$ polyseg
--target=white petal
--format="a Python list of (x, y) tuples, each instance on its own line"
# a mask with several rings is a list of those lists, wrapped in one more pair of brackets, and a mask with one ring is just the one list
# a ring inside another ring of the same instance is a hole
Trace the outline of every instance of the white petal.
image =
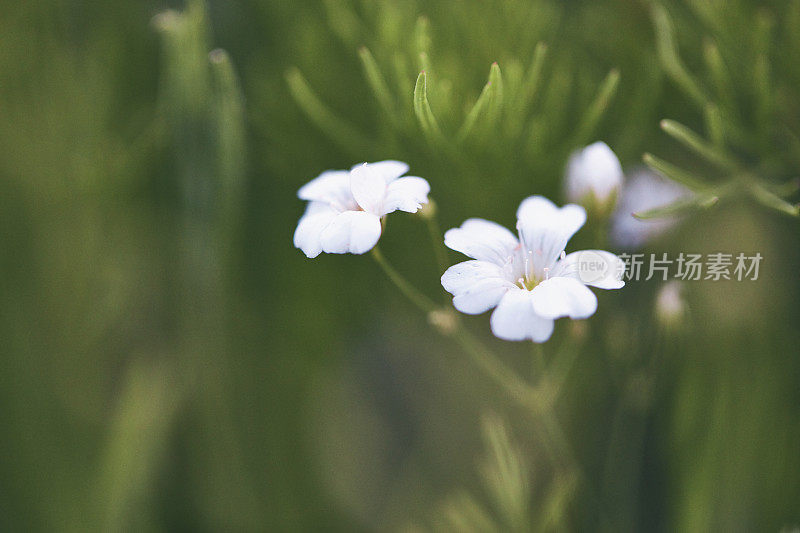
[(491, 278), (478, 281), (458, 293), (453, 299), (453, 303), (457, 310), (467, 314), (480, 314), (496, 306), (505, 293), (510, 290), (511, 284), (505, 280), (497, 278)]
[(430, 186), (425, 179), (418, 177), (403, 177), (393, 181), (388, 185), (383, 203), (381, 215), (390, 213), (397, 210), (413, 213), (420, 209), (423, 204), (428, 202), (428, 194), (430, 190)]
[[(382, 176), (387, 184), (398, 178), (409, 171), (409, 166), (403, 162), (392, 160), (386, 160), (369, 164), (369, 166), (378, 174)], [(352, 168), (354, 169), (362, 165), (356, 165)]]
[(626, 284), (622, 280), (625, 270), (625, 264), (623, 260), (610, 252), (599, 250), (584, 250), (571, 253), (557, 262), (551, 273), (551, 277), (569, 277), (580, 281), (585, 284), (604, 289), (617, 289), (622, 287)]
[(322, 250), (322, 246), (320, 242), (320, 237), (323, 231), (328, 225), (339, 213), (326, 203), (320, 202), (310, 202), (304, 214), (299, 221), (295, 232), (293, 241), (296, 248), (300, 248), (309, 258), (313, 258), (320, 254)]
[(352, 195), (350, 192), (350, 179), (348, 171), (326, 171), (299, 189), (298, 193), (298, 197), (303, 200), (343, 204), (343, 209), (347, 208), (349, 203), (353, 202)]
[(381, 215), (383, 201), (386, 194), (387, 186), (385, 181), (378, 169), (374, 168), (374, 165), (365, 163), (352, 169), (350, 173), (350, 187), (354, 198), (362, 209), (376, 215)]
[(544, 342), (550, 338), (554, 328), (554, 319), (540, 317), (534, 310), (532, 303), (533, 299), (531, 291), (516, 288), (508, 291), (499, 302), (496, 310), (492, 313), (490, 321), (492, 331), (494, 335), (501, 339), (515, 341), (530, 339), (536, 342)]
[(466, 291), (471, 287), (485, 280), (495, 280), (500, 284), (507, 284), (508, 288), (515, 285), (504, 278), (501, 267), (493, 263), (484, 261), (470, 260), (452, 266), (445, 271), (441, 278), (441, 283), (445, 290), (454, 295), (460, 294)]
[(345, 253), (362, 254), (373, 248), (380, 238), (381, 232), (381, 225), (380, 220), (376, 215), (363, 211), (346, 211), (337, 215), (322, 232), (320, 238), (322, 250), (327, 253)]
[(541, 196), (531, 196), (522, 202), (517, 212), (518, 227), (523, 244), (527, 250), (531, 252), (534, 263), (534, 272), (537, 277), (546, 277), (544, 269), (552, 267), (573, 234), (584, 225), (586, 218), (586, 212), (582, 207), (572, 204), (559, 208), (549, 200)]
[(445, 234), (445, 245), (454, 250), (478, 260), (487, 261), (503, 266), (513, 254), (515, 248), (520, 244), (510, 231), (496, 223), (481, 219), (473, 218), (466, 221), (458, 228), (448, 230)]
[(568, 163), (565, 182), (567, 199), (574, 202), (580, 202), (589, 195), (593, 195), (599, 202), (603, 203), (607, 201), (621, 188), (623, 180), (623, 172), (620, 162), (612, 150), (604, 142), (597, 142), (572, 154)]
[(554, 319), (565, 316), (575, 319), (587, 318), (596, 312), (597, 305), (597, 299), (590, 289), (576, 279), (565, 277), (554, 277), (539, 283), (531, 292), (533, 298), (532, 303), (535, 312), (541, 316)]

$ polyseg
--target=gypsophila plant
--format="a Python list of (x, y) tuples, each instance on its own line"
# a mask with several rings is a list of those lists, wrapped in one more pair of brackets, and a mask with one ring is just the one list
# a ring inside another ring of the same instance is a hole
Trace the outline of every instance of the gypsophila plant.
[[(356, 165), (351, 170), (326, 171), (299, 189), (298, 197), (309, 203), (295, 230), (294, 243), (309, 259), (324, 253), (371, 254), (397, 288), (428, 317), (428, 322), (443, 334), (455, 339), (481, 370), (523, 408), (541, 420), (548, 449), (552, 451), (554, 466), (562, 479), (580, 480), (588, 487), (588, 479), (573, 454), (554, 412), (554, 403), (580, 342), (578, 335), (568, 340), (548, 369), (543, 352), (533, 354), (538, 371), (535, 382), (529, 384), (464, 328), (451, 310), (441, 308), (398, 272), (377, 246), (388, 216), (395, 211), (419, 212), (428, 225), (434, 249), (442, 251), (444, 246), (473, 258), (448, 268), (441, 276), (442, 287), (453, 295), (453, 306), (465, 314), (480, 314), (496, 307), (490, 319), (492, 333), (502, 340), (548, 342), (558, 318), (586, 319), (596, 312), (597, 298), (587, 285), (609, 290), (623, 287), (624, 263), (613, 254), (600, 250), (586, 250), (565, 254), (568, 241), (587, 221), (585, 208), (572, 203), (560, 208), (541, 195), (525, 198), (517, 212), (517, 236), (496, 223), (474, 218), (440, 235), (434, 207), (421, 208), (428, 202), (429, 183), (421, 177), (401, 177), (410, 169), (406, 163), (391, 160)], [(508, 454), (502, 433), (497, 429), (489, 432), (500, 465), (486, 470), (486, 478), (512, 530), (524, 531), (528, 522), (525, 497), (517, 494), (526, 485), (508, 471), (517, 461)], [(577, 167), (570, 165), (569, 175), (585, 184), (587, 191), (603, 190), (608, 180), (606, 158), (588, 158)], [(584, 199), (596, 207), (598, 198), (593, 194), (584, 194)], [(461, 502), (477, 513), (479, 509), (466, 499)], [(607, 145), (599, 145), (616, 161)], [(450, 513), (453, 520), (461, 515)]]

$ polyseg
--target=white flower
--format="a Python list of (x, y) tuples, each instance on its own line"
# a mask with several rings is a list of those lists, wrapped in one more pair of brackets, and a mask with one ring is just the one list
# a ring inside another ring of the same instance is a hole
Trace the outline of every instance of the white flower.
[(691, 194), (688, 189), (647, 169), (640, 169), (635, 171), (626, 179), (617, 208), (612, 217), (611, 232), (611, 240), (618, 246), (632, 249), (640, 247), (650, 240), (665, 232), (677, 224), (678, 218), (673, 216), (649, 220), (638, 220), (632, 214), (645, 211), (670, 204)]
[(530, 339), (536, 342), (544, 342), (552, 335), (555, 319), (567, 316), (574, 319), (588, 318), (596, 311), (597, 298), (587, 285), (605, 289), (614, 289), (623, 287), (624, 263), (612, 253), (598, 250), (588, 250), (565, 254), (564, 249), (569, 239), (586, 221), (586, 212), (582, 207), (572, 204), (559, 208), (543, 196), (532, 196), (523, 201), (517, 212), (519, 238), (498, 224), (480, 219), (471, 219), (445, 233), (445, 245), (474, 259), (451, 266), (441, 278), (442, 286), (454, 296), (453, 303), (459, 311), (469, 314), (479, 314), (496, 307), (490, 321), (492, 331), (497, 337), (508, 340)]
[(565, 183), (565, 193), (568, 201), (584, 204), (592, 201), (603, 208), (608, 202), (613, 202), (623, 183), (623, 172), (620, 162), (609, 146), (602, 142), (597, 142), (589, 146), (575, 152), (570, 157), (567, 167)]
[(349, 171), (326, 171), (298, 190), (298, 198), (310, 201), (294, 232), (294, 246), (300, 248), (310, 259), (322, 253), (345, 253), (362, 254), (372, 249), (379, 239), (382, 231), (381, 217), (398, 210), (414, 213), (428, 200), (429, 184), (425, 179), (418, 177), (400, 177), (410, 169), (406, 163), (388, 160), (374, 163), (356, 165)]

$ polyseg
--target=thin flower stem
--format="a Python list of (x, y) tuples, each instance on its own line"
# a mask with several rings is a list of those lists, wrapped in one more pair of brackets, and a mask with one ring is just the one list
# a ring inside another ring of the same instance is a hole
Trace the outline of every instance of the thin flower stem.
[(448, 268), (447, 252), (444, 243), (441, 230), (436, 217), (435, 214), (425, 217), (427, 227), (433, 245), (436, 258), (441, 274)]
[[(471, 357), (475, 364), (491, 378), (511, 397), (528, 409), (535, 408), (539, 402), (537, 393), (522, 380), (498, 358), (479, 342), (468, 330), (464, 329), (460, 322), (456, 322), (455, 330), (449, 333)], [(409, 283), (388, 261), (376, 246), (370, 253), (389, 278), (407, 298), (421, 310), (427, 314), (437, 310), (437, 305)]]
[(407, 298), (424, 312), (429, 313), (436, 309), (435, 303), (409, 283), (386, 259), (377, 246), (372, 249), (371, 254), (373, 258), (383, 270), (387, 276)]
[[(448, 334), (467, 352), (478, 367), (529, 413), (539, 417), (543, 427), (545, 438), (544, 444), (554, 461), (559, 467), (576, 475), (583, 484), (602, 515), (603, 511), (597, 493), (574, 454), (553, 409), (553, 402), (549, 401), (547, 374), (544, 349), (539, 343), (534, 345), (534, 363), (541, 365), (538, 387), (532, 387), (522, 380), (507, 366), (457, 321), (454, 329)], [(389, 278), (407, 298), (421, 310), (427, 314), (437, 310), (437, 306), (427, 297), (409, 283), (388, 261), (376, 246), (371, 254)]]

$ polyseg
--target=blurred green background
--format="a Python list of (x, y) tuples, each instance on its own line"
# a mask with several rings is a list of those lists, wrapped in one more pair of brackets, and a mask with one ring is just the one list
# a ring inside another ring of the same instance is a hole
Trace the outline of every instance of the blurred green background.
[[(366, 257), (324, 255), (310, 261), (292, 246), (292, 234), (303, 209), (295, 190), (323, 170), (389, 158), (410, 162), (412, 173), (429, 179), (444, 229), (475, 215), (513, 227), (516, 206), (536, 192), (560, 202), (562, 172), (570, 150), (600, 138), (610, 144), (628, 170), (648, 151), (690, 170), (711, 184), (727, 179), (659, 129), (660, 119), (673, 119), (718, 140), (764, 183), (779, 184), (800, 175), (800, 1), (663, 1), (675, 33), (658, 32), (658, 7), (645, 0), (559, 1), (267, 0), (195, 1), (5, 0), (0, 5), (0, 334), (3, 354), (0, 381), (0, 531), (260, 531), (461, 530), (454, 494), (466, 494), (497, 515), (480, 473), (482, 416), (499, 417), (524, 458), (530, 514), (542, 530), (775, 531), (800, 524), (800, 375), (798, 221), (740, 194), (689, 215), (678, 228), (648, 246), (645, 252), (760, 252), (764, 257), (758, 282), (690, 282), (685, 287), (689, 316), (666, 328), (652, 310), (661, 282), (633, 282), (617, 294), (601, 294), (599, 313), (580, 328), (584, 341), (555, 409), (587, 479), (564, 482), (543, 453), (538, 423), (507, 401), (451, 341), (438, 335)], [(380, 242), (385, 255), (429, 296), (444, 301), (439, 270), (419, 217), (398, 214)], [(504, 101), (462, 142), (452, 141), (484, 85), (494, 60), (504, 73)], [(530, 373), (531, 346), (493, 340), (485, 317), (467, 317), (467, 325), (511, 367)], [(441, 133), (421, 129), (412, 108), (415, 80), (424, 67)], [(363, 69), (368, 53), (382, 73), (388, 91), (375, 93)], [(564, 344), (572, 326), (561, 320), (547, 350)], [(680, 52), (681, 67), (671, 60), (669, 39)], [(716, 135), (710, 109), (725, 119)], [(540, 54), (539, 76), (527, 77)]]

